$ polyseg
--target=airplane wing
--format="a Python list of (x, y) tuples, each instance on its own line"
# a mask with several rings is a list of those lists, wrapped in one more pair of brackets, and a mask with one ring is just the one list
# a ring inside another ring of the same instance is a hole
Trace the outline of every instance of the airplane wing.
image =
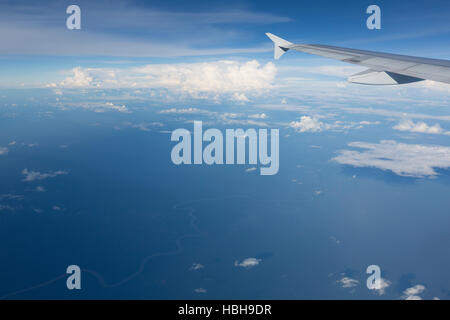
[(347, 81), (355, 83), (374, 85), (391, 85), (402, 84), (421, 81), (426, 79), (450, 84), (450, 61), (417, 57), (361, 50), (350, 49), (332, 46), (323, 45), (301, 44), (294, 44), (270, 33), (265, 33), (274, 43), (274, 58), (279, 59), (283, 54), (289, 50), (293, 50), (321, 56), (338, 60), (349, 63), (368, 67), (369, 69), (349, 77)]

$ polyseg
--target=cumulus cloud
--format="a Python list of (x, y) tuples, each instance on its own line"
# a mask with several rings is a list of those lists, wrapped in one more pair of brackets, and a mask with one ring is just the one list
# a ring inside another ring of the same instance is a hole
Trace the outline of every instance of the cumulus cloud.
[(9, 149), (5, 147), (0, 147), (0, 155), (3, 155), (8, 153), (9, 151)]
[(450, 85), (449, 85), (445, 83), (429, 80), (421, 81), (419, 85), (423, 88), (428, 89), (434, 91), (439, 91), (445, 93), (450, 93)]
[(390, 281), (383, 278), (380, 278), (379, 283), (379, 287), (376, 289), (375, 290), (380, 296), (385, 294), (386, 289), (392, 284)]
[(347, 144), (351, 147), (365, 149), (364, 151), (346, 150), (340, 150), (339, 155), (332, 159), (341, 164), (350, 165), (356, 167), (368, 167), (391, 171), (399, 176), (418, 177), (432, 177), (438, 175), (434, 168), (439, 168), (443, 169), (450, 168), (450, 147), (431, 145), (407, 144), (389, 140), (383, 140), (379, 143), (353, 142)]
[(124, 105), (116, 105), (110, 102), (106, 102), (106, 103), (95, 110), (98, 112), (102, 112), (109, 109), (111, 110), (115, 110), (119, 112), (127, 113), (129, 112), (128, 108)]
[(31, 182), (37, 180), (43, 180), (48, 178), (52, 178), (61, 175), (65, 175), (69, 173), (66, 171), (61, 170), (55, 171), (51, 171), (46, 173), (42, 173), (38, 171), (30, 171), (26, 168), (22, 170), (22, 174), (26, 177), (22, 180), (24, 181)]
[(333, 122), (329, 123), (325, 123), (319, 120), (320, 117), (302, 116), (299, 121), (292, 121), (287, 125), (300, 133), (309, 132), (321, 132), (327, 130), (340, 131), (344, 131), (352, 129), (360, 129), (367, 125), (374, 125), (379, 124), (379, 122), (361, 121), (357, 122), (353, 121), (343, 121), (337, 120)]
[(270, 88), (276, 74), (276, 68), (274, 64), (270, 62), (262, 66), (259, 62), (255, 60), (244, 62), (225, 60), (220, 61), (188, 64), (160, 65), (148, 65), (144, 67), (136, 69), (136, 72), (147, 76), (152, 75), (157, 79), (153, 84), (169, 88), (172, 87), (184, 91), (191, 92), (240, 93), (253, 90), (257, 90)]
[(307, 116), (302, 116), (300, 120), (301, 121), (292, 121), (289, 125), (290, 127), (295, 129), (297, 131), (302, 133), (305, 132), (320, 132), (326, 129), (327, 125), (315, 118), (314, 118)]
[(234, 93), (231, 98), (231, 100), (239, 102), (248, 102), (250, 101), (246, 95), (242, 93)]
[(417, 133), (438, 134), (443, 134), (441, 133), (450, 134), (450, 132), (445, 132), (441, 127), (439, 124), (436, 124), (431, 126), (422, 121), (415, 123), (413, 121), (409, 120), (403, 120), (393, 127), (393, 129), (401, 131), (405, 131)]
[(422, 296), (418, 296), (423, 293), (426, 289), (425, 286), (421, 285), (415, 285), (415, 286), (408, 288), (407, 289), (403, 291), (403, 295), (402, 298), (406, 300), (422, 300)]
[(353, 279), (349, 277), (344, 277), (341, 279), (336, 281), (344, 288), (352, 288), (357, 286), (358, 284), (359, 286), (359, 281), (355, 279)]
[[(91, 69), (82, 69), (81, 67), (77, 67), (72, 69), (72, 71), (73, 75), (63, 80), (59, 85), (61, 87), (87, 87), (91, 85), (93, 80), (93, 79), (89, 74), (89, 70)], [(52, 87), (56, 86), (55, 84), (51, 84), (50, 87)]]
[(78, 67), (71, 70), (72, 75), (68, 77), (58, 84), (54, 83), (48, 86), (55, 87), (80, 88), (146, 88), (165, 89), (175, 92), (189, 95), (195, 98), (217, 98), (217, 95), (228, 95), (231, 100), (242, 102), (249, 101), (248, 94), (257, 94), (264, 90), (272, 88), (272, 83), (277, 72), (275, 65), (271, 62), (262, 65), (255, 60), (245, 62), (228, 60), (223, 60), (214, 62), (171, 64), (153, 64), (140, 67), (122, 68), (84, 68)]
[(192, 270), (196, 270), (203, 269), (204, 267), (202, 264), (198, 263), (194, 263), (191, 267), (190, 269)]
[(251, 258), (247, 258), (240, 262), (236, 261), (235, 261), (234, 265), (237, 267), (250, 268), (257, 266), (262, 261), (261, 259)]

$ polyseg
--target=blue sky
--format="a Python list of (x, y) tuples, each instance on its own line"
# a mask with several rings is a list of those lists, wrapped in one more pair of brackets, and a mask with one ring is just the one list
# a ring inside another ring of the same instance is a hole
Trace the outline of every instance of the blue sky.
[[(20, 84), (39, 85), (37, 78), (44, 80), (57, 78), (59, 71), (79, 66), (92, 67), (114, 64), (201, 61), (234, 57), (249, 57), (267, 60), (271, 58), (271, 43), (263, 34), (268, 31), (282, 36), (294, 42), (319, 43), (440, 58), (448, 58), (450, 54), (448, 16), (450, 4), (446, 1), (378, 1), (382, 11), (382, 30), (370, 31), (365, 26), (366, 15), (365, 10), (371, 3), (364, 1), (337, 2), (320, 0), (316, 1), (285, 1), (280, 3), (269, 1), (231, 1), (226, 4), (200, 1), (127, 1), (78, 1), (82, 11), (82, 31), (68, 31), (65, 26), (67, 1), (7, 1), (0, 4), (2, 46), (0, 50), (2, 73), (0, 80), (2, 86), (12, 86)], [(313, 59), (304, 54), (303, 59)]]

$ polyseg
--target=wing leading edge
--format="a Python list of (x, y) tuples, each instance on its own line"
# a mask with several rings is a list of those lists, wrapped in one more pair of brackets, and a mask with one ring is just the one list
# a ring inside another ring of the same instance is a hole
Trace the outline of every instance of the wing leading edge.
[(350, 49), (332, 46), (323, 45), (301, 44), (294, 44), (270, 33), (265, 33), (274, 43), (274, 55), (275, 59), (279, 59), (283, 54), (289, 50), (294, 50), (324, 57), (338, 60), (349, 63), (368, 67), (369, 69), (349, 77), (347, 81), (361, 84), (380, 85), (391, 85), (402, 84), (421, 81), (426, 79), (450, 84), (450, 61), (417, 57), (369, 51)]

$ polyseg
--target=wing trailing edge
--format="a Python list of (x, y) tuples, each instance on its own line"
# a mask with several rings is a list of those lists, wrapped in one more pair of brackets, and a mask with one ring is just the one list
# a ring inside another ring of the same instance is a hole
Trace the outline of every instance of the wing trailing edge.
[(408, 76), (391, 72), (385, 71), (379, 71), (370, 69), (351, 76), (346, 80), (352, 83), (362, 84), (369, 85), (394, 85), (411, 83), (421, 81), (425, 80), (424, 79)]

